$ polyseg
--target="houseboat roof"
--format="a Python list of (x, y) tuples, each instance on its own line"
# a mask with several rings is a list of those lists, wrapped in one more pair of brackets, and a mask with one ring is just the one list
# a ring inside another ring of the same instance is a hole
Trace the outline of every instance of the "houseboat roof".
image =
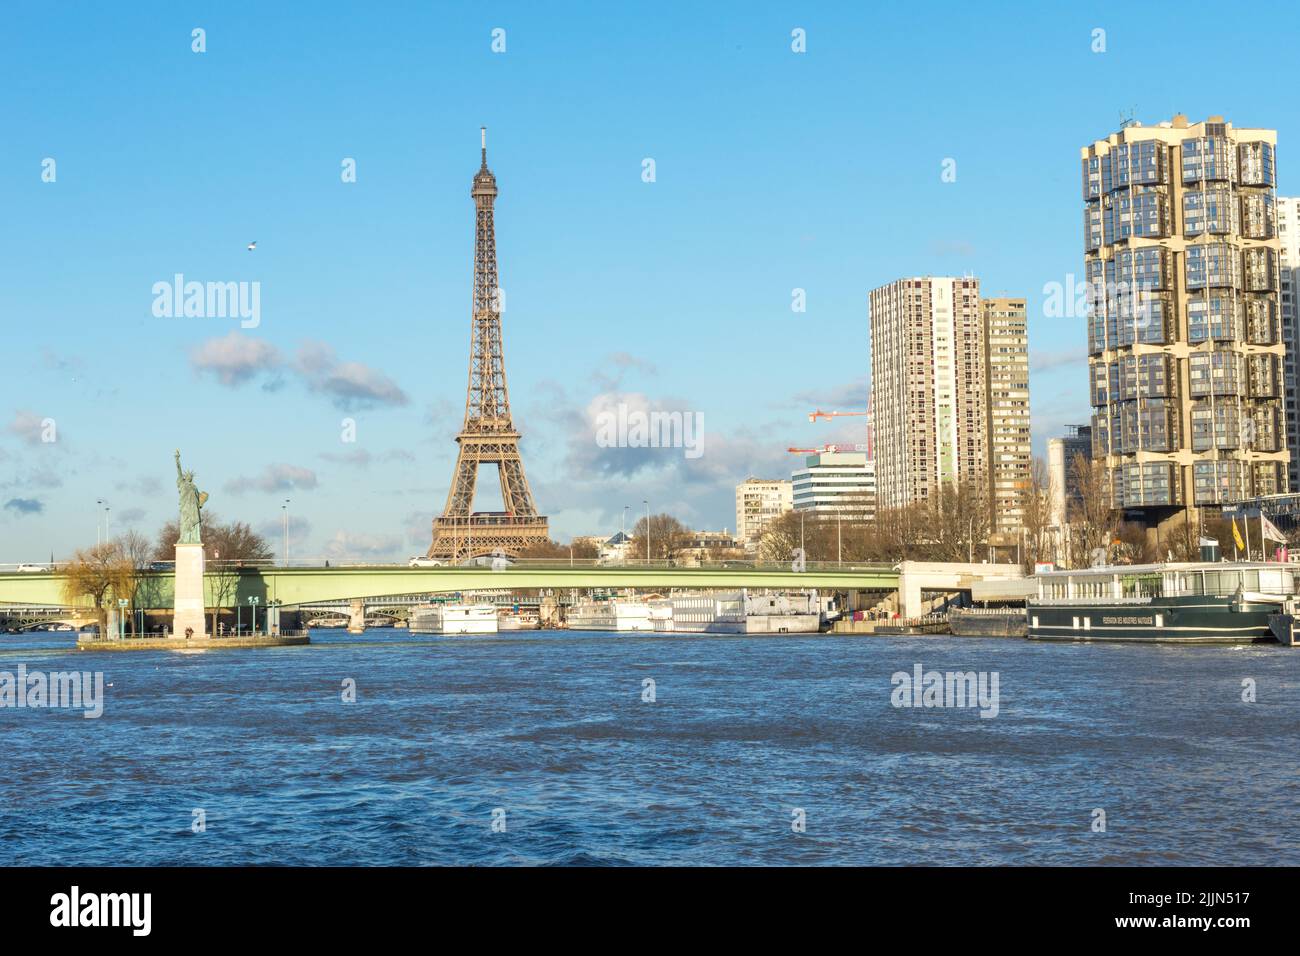
[(1037, 573), (1034, 577), (1050, 577), (1090, 575), (1106, 575), (1159, 574), (1167, 571), (1234, 570), (1279, 569), (1292, 569), (1293, 565), (1287, 562), (1243, 562), (1221, 561), (1217, 562), (1165, 562), (1152, 564), (1130, 565), (1111, 565), (1080, 569), (1062, 569)]

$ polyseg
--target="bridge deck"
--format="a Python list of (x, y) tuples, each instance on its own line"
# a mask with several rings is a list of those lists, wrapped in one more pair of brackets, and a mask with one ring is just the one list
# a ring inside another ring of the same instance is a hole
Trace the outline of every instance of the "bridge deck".
[[(262, 608), (272, 601), (291, 606), (331, 600), (499, 589), (614, 589), (628, 587), (666, 590), (672, 588), (731, 589), (750, 588), (848, 590), (896, 590), (900, 573), (885, 565), (813, 567), (797, 573), (784, 566), (733, 568), (681, 568), (649, 566), (565, 567), (520, 565), (497, 571), (487, 568), (412, 568), (401, 566), (243, 568), (209, 572), (205, 577), (206, 603), (215, 607), (219, 591), (221, 606), (247, 605), (252, 596)], [(0, 604), (34, 604), (46, 606), (88, 606), (88, 600), (69, 605), (63, 595), (63, 574), (0, 573)], [(171, 570), (144, 573), (137, 608), (162, 609), (173, 607), (173, 578)]]

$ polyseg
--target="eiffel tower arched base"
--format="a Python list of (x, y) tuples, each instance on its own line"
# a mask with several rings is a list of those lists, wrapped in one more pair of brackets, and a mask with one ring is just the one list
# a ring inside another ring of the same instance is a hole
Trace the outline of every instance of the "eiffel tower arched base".
[(428, 552), (428, 557), (456, 563), (477, 556), (492, 555), (499, 551), (513, 558), (532, 545), (549, 542), (548, 522), (545, 517), (517, 517), (490, 515), (478, 515), (468, 519), (436, 518), (433, 522), (433, 542)]

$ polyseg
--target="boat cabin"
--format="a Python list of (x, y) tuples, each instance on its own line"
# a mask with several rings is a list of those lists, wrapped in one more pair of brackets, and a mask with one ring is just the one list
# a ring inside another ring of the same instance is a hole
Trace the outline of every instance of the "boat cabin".
[(1209, 596), (1228, 597), (1238, 593), (1289, 596), (1295, 592), (1294, 572), (1289, 565), (1278, 563), (1221, 562), (1217, 563), (1176, 563), (1118, 566), (1044, 572), (1034, 576), (1037, 587), (1034, 603), (1051, 604), (1103, 602), (1108, 603), (1144, 603), (1159, 597)]

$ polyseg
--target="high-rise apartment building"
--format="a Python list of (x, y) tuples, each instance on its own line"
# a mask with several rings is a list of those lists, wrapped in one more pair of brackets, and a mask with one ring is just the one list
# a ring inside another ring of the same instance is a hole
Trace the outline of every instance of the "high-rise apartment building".
[(1094, 457), (1105, 462), (1112, 506), (1136, 510), (1149, 525), (1165, 521), (1185, 509), (1286, 491), (1288, 465), (1282, 400), (1284, 347), (1279, 328), (1279, 254), (1275, 194), (1275, 130), (1238, 129), (1218, 116), (1193, 125), (1181, 114), (1154, 127), (1132, 124), (1082, 149), (1083, 220), (1088, 306), (1088, 340)]
[(985, 402), (988, 418), (988, 464), (993, 540), (994, 544), (1014, 544), (1024, 520), (1024, 495), (1030, 484), (1032, 457), (1030, 438), (1029, 373), (1026, 299), (1019, 297), (994, 297), (981, 299), (987, 360), (985, 370), (986, 394)]
[(750, 477), (736, 487), (736, 537), (748, 551), (756, 549), (767, 524), (793, 509), (792, 481), (776, 479), (770, 480)]
[(864, 452), (824, 452), (805, 457), (805, 466), (792, 474), (793, 510), (817, 512), (860, 520), (873, 520), (876, 511), (877, 491), (875, 465)]
[(984, 487), (989, 470), (987, 358), (984, 315), (980, 304), (979, 281), (974, 278), (915, 277), (898, 280), (870, 292), (871, 394), (879, 507), (893, 509), (929, 499), (947, 482), (974, 482)]
[(1284, 349), (1284, 413), (1286, 440), (1289, 456), (1289, 492), (1300, 492), (1300, 417), (1297, 413), (1298, 371), (1300, 359), (1300, 294), (1300, 197), (1277, 197), (1277, 228), (1280, 245), (1280, 309)]

